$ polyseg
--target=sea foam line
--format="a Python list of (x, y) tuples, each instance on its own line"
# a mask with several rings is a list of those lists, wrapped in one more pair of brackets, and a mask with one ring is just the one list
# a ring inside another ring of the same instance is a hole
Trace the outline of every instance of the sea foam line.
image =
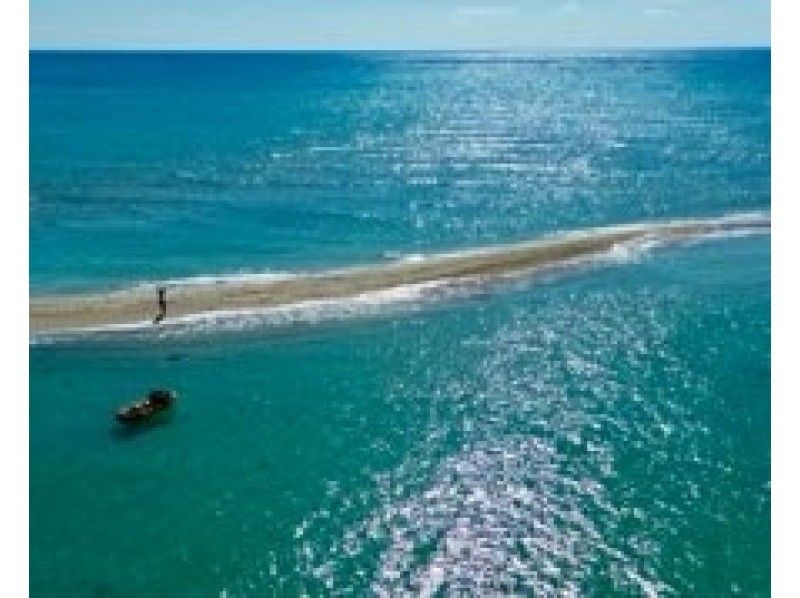
[(31, 343), (51, 342), (88, 334), (112, 334), (138, 332), (166, 334), (209, 329), (240, 329), (263, 325), (285, 325), (299, 322), (314, 323), (324, 320), (373, 314), (389, 306), (407, 306), (438, 299), (476, 292), (486, 282), (594, 262), (624, 262), (633, 260), (656, 247), (673, 242), (702, 240), (770, 232), (770, 215), (763, 212), (747, 212), (712, 218), (626, 224), (549, 235), (533, 241), (438, 254), (420, 255), (381, 264), (337, 269), (313, 273), (273, 273), (213, 276), (169, 281), (169, 316), (157, 329), (150, 324), (155, 307), (151, 286), (139, 285), (126, 290), (88, 295), (38, 297), (31, 300), (30, 317)]

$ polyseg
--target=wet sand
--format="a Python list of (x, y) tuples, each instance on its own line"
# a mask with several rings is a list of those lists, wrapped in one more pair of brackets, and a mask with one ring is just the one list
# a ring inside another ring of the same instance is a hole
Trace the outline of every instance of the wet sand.
[[(617, 245), (652, 240), (668, 242), (711, 234), (761, 229), (770, 230), (769, 215), (745, 215), (717, 218), (676, 220), (587, 229), (509, 245), (502, 245), (454, 253), (430, 255), (419, 261), (403, 261), (310, 273), (277, 280), (245, 278), (215, 282), (170, 285), (167, 292), (168, 318), (224, 310), (255, 309), (315, 300), (335, 299), (407, 285), (436, 281), (495, 277), (531, 269), (558, 265), (611, 250)], [(128, 290), (80, 295), (54, 295), (33, 297), (30, 301), (29, 328), (32, 333), (80, 328), (93, 328), (152, 320), (157, 313), (156, 284)]]

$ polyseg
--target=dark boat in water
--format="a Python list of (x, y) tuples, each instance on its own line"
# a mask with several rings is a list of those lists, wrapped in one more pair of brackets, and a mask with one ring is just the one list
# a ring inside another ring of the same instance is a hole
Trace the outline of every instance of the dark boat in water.
[(169, 412), (178, 396), (173, 392), (165, 390), (151, 390), (146, 397), (135, 403), (121, 408), (116, 412), (115, 417), (118, 422), (124, 424), (137, 424), (148, 423), (156, 420), (159, 415)]

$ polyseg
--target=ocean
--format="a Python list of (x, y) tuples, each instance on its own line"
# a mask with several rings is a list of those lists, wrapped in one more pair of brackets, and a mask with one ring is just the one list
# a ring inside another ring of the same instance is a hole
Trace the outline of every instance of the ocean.
[[(332, 306), (306, 302), (264, 319), (243, 313), (166, 328), (91, 331), (62, 337), (30, 337), (30, 583), (33, 596), (384, 594), (770, 595), (770, 236), (762, 230), (621, 248), (592, 260), (470, 286), (453, 293), (384, 293), (370, 299), (342, 297)], [(33, 299), (67, 294), (121, 292), (158, 282), (180, 285), (282, 277), (398, 261), (424, 264), (429, 256), (514, 243), (593, 227), (684, 218), (770, 218), (770, 53), (767, 49), (598, 53), (162, 53), (30, 52), (30, 292)], [(110, 417), (117, 406), (161, 385), (179, 391), (178, 406), (165, 424), (135, 431), (120, 430)]]

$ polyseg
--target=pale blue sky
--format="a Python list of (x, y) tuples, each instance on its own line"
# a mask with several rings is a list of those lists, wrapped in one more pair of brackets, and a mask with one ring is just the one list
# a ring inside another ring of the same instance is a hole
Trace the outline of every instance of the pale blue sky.
[(465, 0), (47, 0), (30, 0), (30, 47), (108, 48), (299, 49), (422, 49), (505, 48), (509, 49), (566, 48), (741, 46), (770, 45), (770, 0), (499, 0), (490, 3)]

